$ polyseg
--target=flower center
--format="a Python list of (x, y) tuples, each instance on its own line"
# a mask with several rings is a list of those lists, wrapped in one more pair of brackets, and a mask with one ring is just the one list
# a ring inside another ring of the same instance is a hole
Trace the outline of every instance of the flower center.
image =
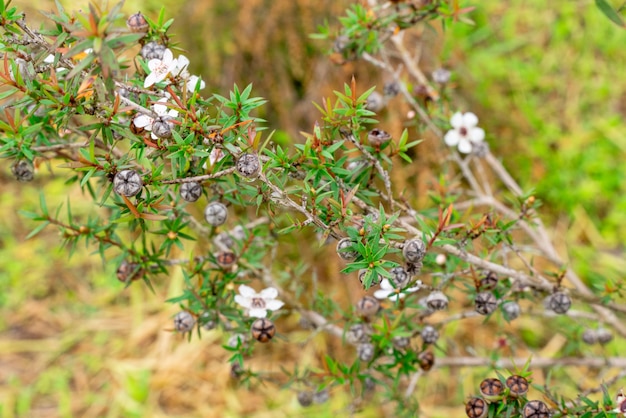
[(262, 298), (258, 298), (254, 297), (256, 298), (252, 298), (252, 301), (251, 306), (254, 308), (265, 308), (266, 304), (264, 299)]
[(459, 130), (460, 135), (465, 136), (463, 137), (467, 136), (468, 133), (468, 129), (465, 127), (461, 127)]
[(161, 62), (155, 69), (154, 73), (155, 72), (161, 75), (166, 75), (169, 71), (169, 66), (163, 62)]

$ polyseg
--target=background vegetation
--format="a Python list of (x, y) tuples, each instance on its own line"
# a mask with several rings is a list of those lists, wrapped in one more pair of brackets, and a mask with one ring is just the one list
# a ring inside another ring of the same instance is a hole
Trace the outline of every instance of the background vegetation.
[[(50, 228), (29, 242), (24, 239), (33, 226), (16, 211), (37, 209), (39, 189), (44, 188), (51, 208), (67, 199), (62, 179), (54, 180), (54, 167), (41, 166), (34, 185), (15, 184), (4, 160), (0, 164), (0, 390), (0, 416), (112, 416), (202, 416), (206, 417), (271, 416), (327, 416), (339, 414), (344, 401), (333, 397), (329, 403), (302, 410), (293, 393), (262, 388), (238, 388), (230, 377), (224, 338), (218, 331), (188, 342), (168, 331), (176, 308), (163, 302), (181, 291), (182, 277), (162, 277), (153, 294), (144, 286), (125, 287), (115, 279), (115, 265), (104, 265), (86, 249), (68, 260), (57, 233)], [(601, 286), (600, 277), (623, 279), (626, 200), (625, 128), (626, 84), (619, 82), (626, 69), (626, 33), (609, 22), (590, 1), (511, 0), (507, 2), (476, 2), (475, 26), (458, 23), (446, 28), (422, 28), (411, 33), (424, 54), (423, 69), (427, 72), (443, 65), (454, 72), (451, 93), (460, 107), (477, 113), (488, 135), (488, 142), (526, 189), (535, 187), (537, 197), (544, 201), (542, 216), (554, 229), (559, 249), (589, 283)], [(255, 83), (255, 93), (271, 100), (265, 110), (270, 127), (280, 130), (279, 141), (299, 142), (299, 130), (310, 130), (318, 114), (310, 102), (319, 101), (355, 74), (361, 88), (385, 83), (370, 66), (359, 62), (338, 67), (324, 53), (332, 46), (307, 38), (327, 18), (333, 28), (333, 18), (349, 1), (275, 0), (220, 1), (210, 0), (191, 2), (127, 2), (125, 9), (129, 15), (137, 10), (154, 17), (163, 4), (176, 21), (171, 31), (192, 59), (192, 72), (203, 76), (210, 91), (223, 93), (236, 84)], [(490, 371), (443, 369), (432, 370), (441, 386), (425, 385), (417, 390), (427, 417), (462, 416), (462, 403)], [(576, 346), (535, 317), (515, 323), (531, 347), (542, 347), (542, 356), (576, 350)], [(254, 361), (272, 369), (290, 361), (299, 344), (290, 340), (257, 350)], [(598, 385), (604, 377), (583, 369), (569, 369), (567, 374), (555, 370), (554, 390), (577, 386), (581, 390)], [(427, 178), (436, 159), (427, 143), (420, 145), (416, 162), (404, 171), (407, 178)], [(340, 299), (349, 297), (339, 274), (339, 262), (319, 268), (321, 279)], [(392, 100), (380, 121), (391, 133), (401, 132), (405, 110)], [(314, 360), (335, 343), (319, 334), (300, 358)], [(457, 329), (469, 342), (480, 337), (493, 342), (493, 349), (513, 350), (496, 345), (499, 337), (486, 330)], [(15, 2), (33, 20), (39, 9), (53, 9), (53, 2)], [(597, 351), (597, 355), (623, 353), (623, 341), (618, 340)], [(305, 263), (314, 264), (325, 255), (323, 248), (315, 254), (301, 250)], [(386, 407), (374, 405), (358, 416), (381, 416)], [(539, 384), (547, 377), (537, 371), (533, 376)], [(430, 185), (421, 183), (415, 193), (422, 193)], [(90, 208), (73, 206), (77, 214)], [(445, 62), (432, 61), (441, 52)], [(294, 242), (294, 254), (302, 243)]]

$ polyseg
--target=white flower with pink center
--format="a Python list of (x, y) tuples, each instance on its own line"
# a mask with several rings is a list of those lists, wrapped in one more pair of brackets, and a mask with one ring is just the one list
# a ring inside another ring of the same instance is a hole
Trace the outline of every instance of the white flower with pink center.
[(457, 112), (452, 117), (450, 121), (453, 128), (446, 133), (444, 137), (445, 143), (449, 146), (458, 146), (458, 150), (462, 153), (467, 154), (471, 152), (474, 144), (478, 144), (484, 140), (485, 134), (484, 130), (477, 127), (478, 119), (476, 115), (470, 112), (464, 113)]
[(170, 49), (166, 49), (162, 60), (157, 59), (153, 59), (148, 62), (148, 66), (150, 70), (150, 74), (146, 78), (144, 82), (144, 88), (147, 88), (165, 79), (170, 72), (176, 71), (180, 72), (182, 70), (178, 70), (178, 65), (177, 60), (173, 58), (173, 54)]
[(262, 318), (266, 317), (268, 310), (274, 311), (280, 309), (285, 303), (275, 298), (278, 296), (278, 290), (272, 287), (264, 289), (258, 293), (252, 288), (242, 284), (239, 288), (239, 294), (235, 295), (235, 302), (246, 309), (247, 315), (251, 317)]
[(403, 299), (407, 293), (412, 293), (417, 291), (421, 288), (422, 282), (418, 280), (415, 284), (416, 285), (405, 289), (395, 288), (388, 279), (383, 279), (380, 284), (381, 289), (374, 291), (374, 297), (378, 299), (384, 299), (388, 298), (392, 301), (395, 301), (399, 299)]

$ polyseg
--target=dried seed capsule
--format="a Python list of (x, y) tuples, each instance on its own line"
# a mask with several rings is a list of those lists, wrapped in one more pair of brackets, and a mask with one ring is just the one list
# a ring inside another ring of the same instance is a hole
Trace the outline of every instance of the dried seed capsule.
[(422, 261), (417, 263), (406, 263), (406, 264), (405, 268), (409, 275), (414, 276), (418, 275), (421, 271), (423, 265)]
[(197, 182), (186, 182), (181, 185), (180, 190), (180, 195), (185, 201), (190, 202), (195, 202), (202, 196), (203, 188), (201, 184)]
[(549, 299), (548, 304), (549, 309), (553, 311), (558, 314), (564, 314), (570, 309), (571, 305), (571, 300), (569, 296), (565, 293), (560, 291), (552, 294)]
[(167, 48), (163, 45), (156, 42), (149, 42), (143, 46), (140, 53), (143, 58), (147, 61), (149, 61), (153, 59), (162, 60), (165, 52)]
[(333, 50), (338, 53), (342, 53), (350, 43), (350, 38), (345, 35), (341, 35), (336, 38), (335, 39), (333, 43)]
[(587, 329), (583, 332), (582, 336), (582, 340), (587, 344), (592, 345), (598, 342), (598, 336), (596, 332), (596, 330), (591, 329)]
[(480, 393), (486, 401), (495, 401), (501, 399), (503, 395), (504, 390), (504, 386), (500, 380), (496, 378), (486, 378), (481, 382), (480, 387)]
[(425, 371), (427, 371), (431, 370), (433, 366), (435, 361), (435, 357), (433, 353), (430, 351), (423, 351), (418, 357), (419, 364), (421, 369)]
[(604, 345), (610, 342), (613, 338), (613, 334), (608, 330), (604, 328), (599, 328), (596, 332), (597, 336), (597, 340), (599, 344)]
[(357, 355), (360, 360), (364, 362), (368, 362), (372, 360), (374, 357), (375, 352), (375, 348), (373, 344), (369, 343), (362, 343), (357, 346)]
[(328, 389), (324, 389), (317, 391), (313, 396), (313, 402), (317, 404), (325, 403), (329, 400), (330, 396)]
[(450, 71), (443, 68), (439, 68), (432, 72), (432, 76), (433, 80), (434, 81), (439, 84), (447, 84), (450, 79), (451, 73)]
[(379, 311), (381, 306), (379, 301), (375, 298), (371, 296), (366, 296), (360, 299), (356, 306), (358, 312), (361, 316), (366, 317), (372, 317), (376, 315)]
[(376, 113), (383, 109), (385, 105), (385, 101), (383, 96), (379, 92), (373, 91), (368, 97), (365, 104), (365, 108), (371, 111)]
[(120, 264), (117, 270), (116, 275), (119, 281), (126, 283), (136, 280), (143, 276), (144, 272), (139, 263), (129, 262), (125, 260)]
[(154, 121), (152, 125), (152, 133), (159, 138), (163, 139), (167, 139), (171, 137), (172, 133), (172, 127), (169, 121), (170, 117), (168, 116), (158, 116)]
[(251, 153), (244, 153), (238, 158), (236, 165), (236, 169), (239, 174), (249, 179), (257, 178), (261, 170), (261, 166), (260, 161), (258, 155)]
[(488, 406), (484, 399), (477, 397), (471, 397), (466, 404), (466, 415), (470, 418), (483, 418), (487, 417), (488, 413)]
[(496, 309), (497, 305), (497, 301), (494, 295), (490, 292), (481, 292), (476, 295), (475, 304), (475, 309), (479, 314), (484, 315), (488, 315), (492, 313)]
[(183, 333), (191, 331), (195, 325), (196, 321), (195, 317), (190, 313), (186, 311), (178, 312), (174, 318), (174, 326), (177, 331)]
[[(364, 280), (369, 271), (369, 269), (360, 269), (358, 273), (358, 277), (360, 282), (364, 285), (365, 284)], [(382, 276), (378, 274), (374, 274), (373, 281), (372, 279), (371, 286), (373, 286), (379, 284), (383, 278)]]
[(138, 33), (148, 31), (149, 25), (145, 18), (141, 12), (137, 12), (129, 17), (127, 20), (127, 27), (133, 32)]
[(372, 327), (365, 324), (355, 324), (351, 326), (346, 334), (346, 339), (349, 343), (353, 344), (362, 343), (367, 343), (371, 341), (371, 336), (373, 333)]
[(485, 271), (483, 277), (480, 281), (479, 288), (484, 291), (491, 290), (492, 290), (496, 287), (498, 283), (498, 279), (497, 275), (493, 272), (489, 271)]
[(411, 278), (411, 276), (407, 270), (400, 266), (398, 266), (391, 269), (390, 272), (392, 277), (389, 280), (396, 289), (401, 289), (405, 288), (408, 284)]
[(346, 237), (338, 241), (336, 248), (337, 253), (339, 256), (341, 258), (348, 261), (354, 261), (358, 256), (358, 252), (353, 250), (346, 250), (351, 247), (352, 247), (354, 243), (351, 239)]
[(384, 96), (390, 97), (394, 97), (398, 95), (399, 94), (401, 90), (401, 86), (396, 80), (385, 83), (383, 87), (383, 92)]
[(227, 342), (227, 346), (231, 348), (237, 348), (238, 346), (242, 346), (246, 345), (247, 341), (247, 339), (246, 335), (242, 334), (234, 334), (229, 337), (229, 338)]
[(217, 326), (217, 322), (215, 318), (212, 314), (208, 312), (204, 312), (201, 316), (201, 320), (202, 326), (205, 330), (209, 331), (215, 329)]
[(440, 291), (432, 291), (426, 300), (427, 307), (435, 311), (446, 309), (448, 305), (448, 298)]
[(217, 265), (223, 269), (228, 269), (235, 265), (236, 261), (237, 261), (237, 257), (234, 252), (230, 251), (219, 251), (215, 256), (216, 261)]
[(426, 247), (424, 243), (421, 239), (417, 238), (411, 240), (405, 241), (402, 251), (404, 257), (407, 262), (412, 263), (421, 263), (426, 253)]
[(392, 343), (395, 348), (399, 350), (401, 350), (407, 348), (410, 344), (410, 338), (405, 336), (396, 336), (392, 338)]
[(219, 202), (210, 202), (206, 207), (204, 211), (205, 220), (212, 226), (219, 226), (225, 223), (227, 219), (228, 215), (228, 211), (225, 205)]
[(34, 168), (31, 162), (27, 160), (20, 160), (15, 162), (11, 168), (11, 170), (16, 179), (21, 182), (31, 182), (34, 178)]
[(311, 405), (313, 401), (313, 395), (312, 391), (300, 391), (297, 395), (297, 399), (300, 405), (304, 407), (307, 407)]
[(425, 344), (435, 344), (439, 337), (439, 333), (438, 332), (433, 326), (427, 325), (422, 329), (421, 333), (421, 337)]
[(521, 314), (521, 309), (518, 303), (514, 301), (508, 301), (500, 305), (505, 319), (510, 322), (517, 318)]
[(544, 402), (537, 400), (531, 400), (524, 406), (522, 416), (524, 418), (550, 418), (550, 410)]
[(139, 194), (143, 186), (142, 180), (139, 174), (134, 170), (127, 169), (118, 172), (115, 176), (113, 181), (114, 187), (114, 191), (118, 194), (128, 197), (131, 197)]
[(371, 145), (375, 147), (379, 147), (391, 139), (391, 135), (387, 132), (383, 130), (375, 128), (371, 130), (368, 134), (368, 141)]
[(252, 323), (251, 332), (253, 337), (258, 341), (262, 343), (265, 343), (272, 339), (275, 334), (276, 330), (275, 326), (272, 321), (265, 318), (259, 318)]
[(238, 379), (243, 375), (244, 371), (241, 365), (238, 361), (234, 361), (231, 365), (230, 376), (234, 379)]
[(526, 395), (529, 389), (529, 384), (526, 378), (518, 375), (513, 375), (508, 377), (506, 381), (506, 385), (509, 390), (509, 395), (516, 398), (518, 397), (522, 397)]

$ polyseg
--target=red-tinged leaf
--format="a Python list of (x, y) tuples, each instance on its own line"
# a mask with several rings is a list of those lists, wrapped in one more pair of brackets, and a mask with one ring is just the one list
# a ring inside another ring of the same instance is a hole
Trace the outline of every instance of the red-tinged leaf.
[(465, 225), (462, 223), (455, 223), (457, 224), (452, 224), (448, 225), (443, 228), (442, 227), (442, 231), (447, 231), (455, 229), (463, 228)]
[(121, 196), (126, 205), (134, 216), (137, 218), (141, 218), (142, 217), (140, 213), (139, 213), (137, 209), (134, 205), (126, 196), (122, 195)]

